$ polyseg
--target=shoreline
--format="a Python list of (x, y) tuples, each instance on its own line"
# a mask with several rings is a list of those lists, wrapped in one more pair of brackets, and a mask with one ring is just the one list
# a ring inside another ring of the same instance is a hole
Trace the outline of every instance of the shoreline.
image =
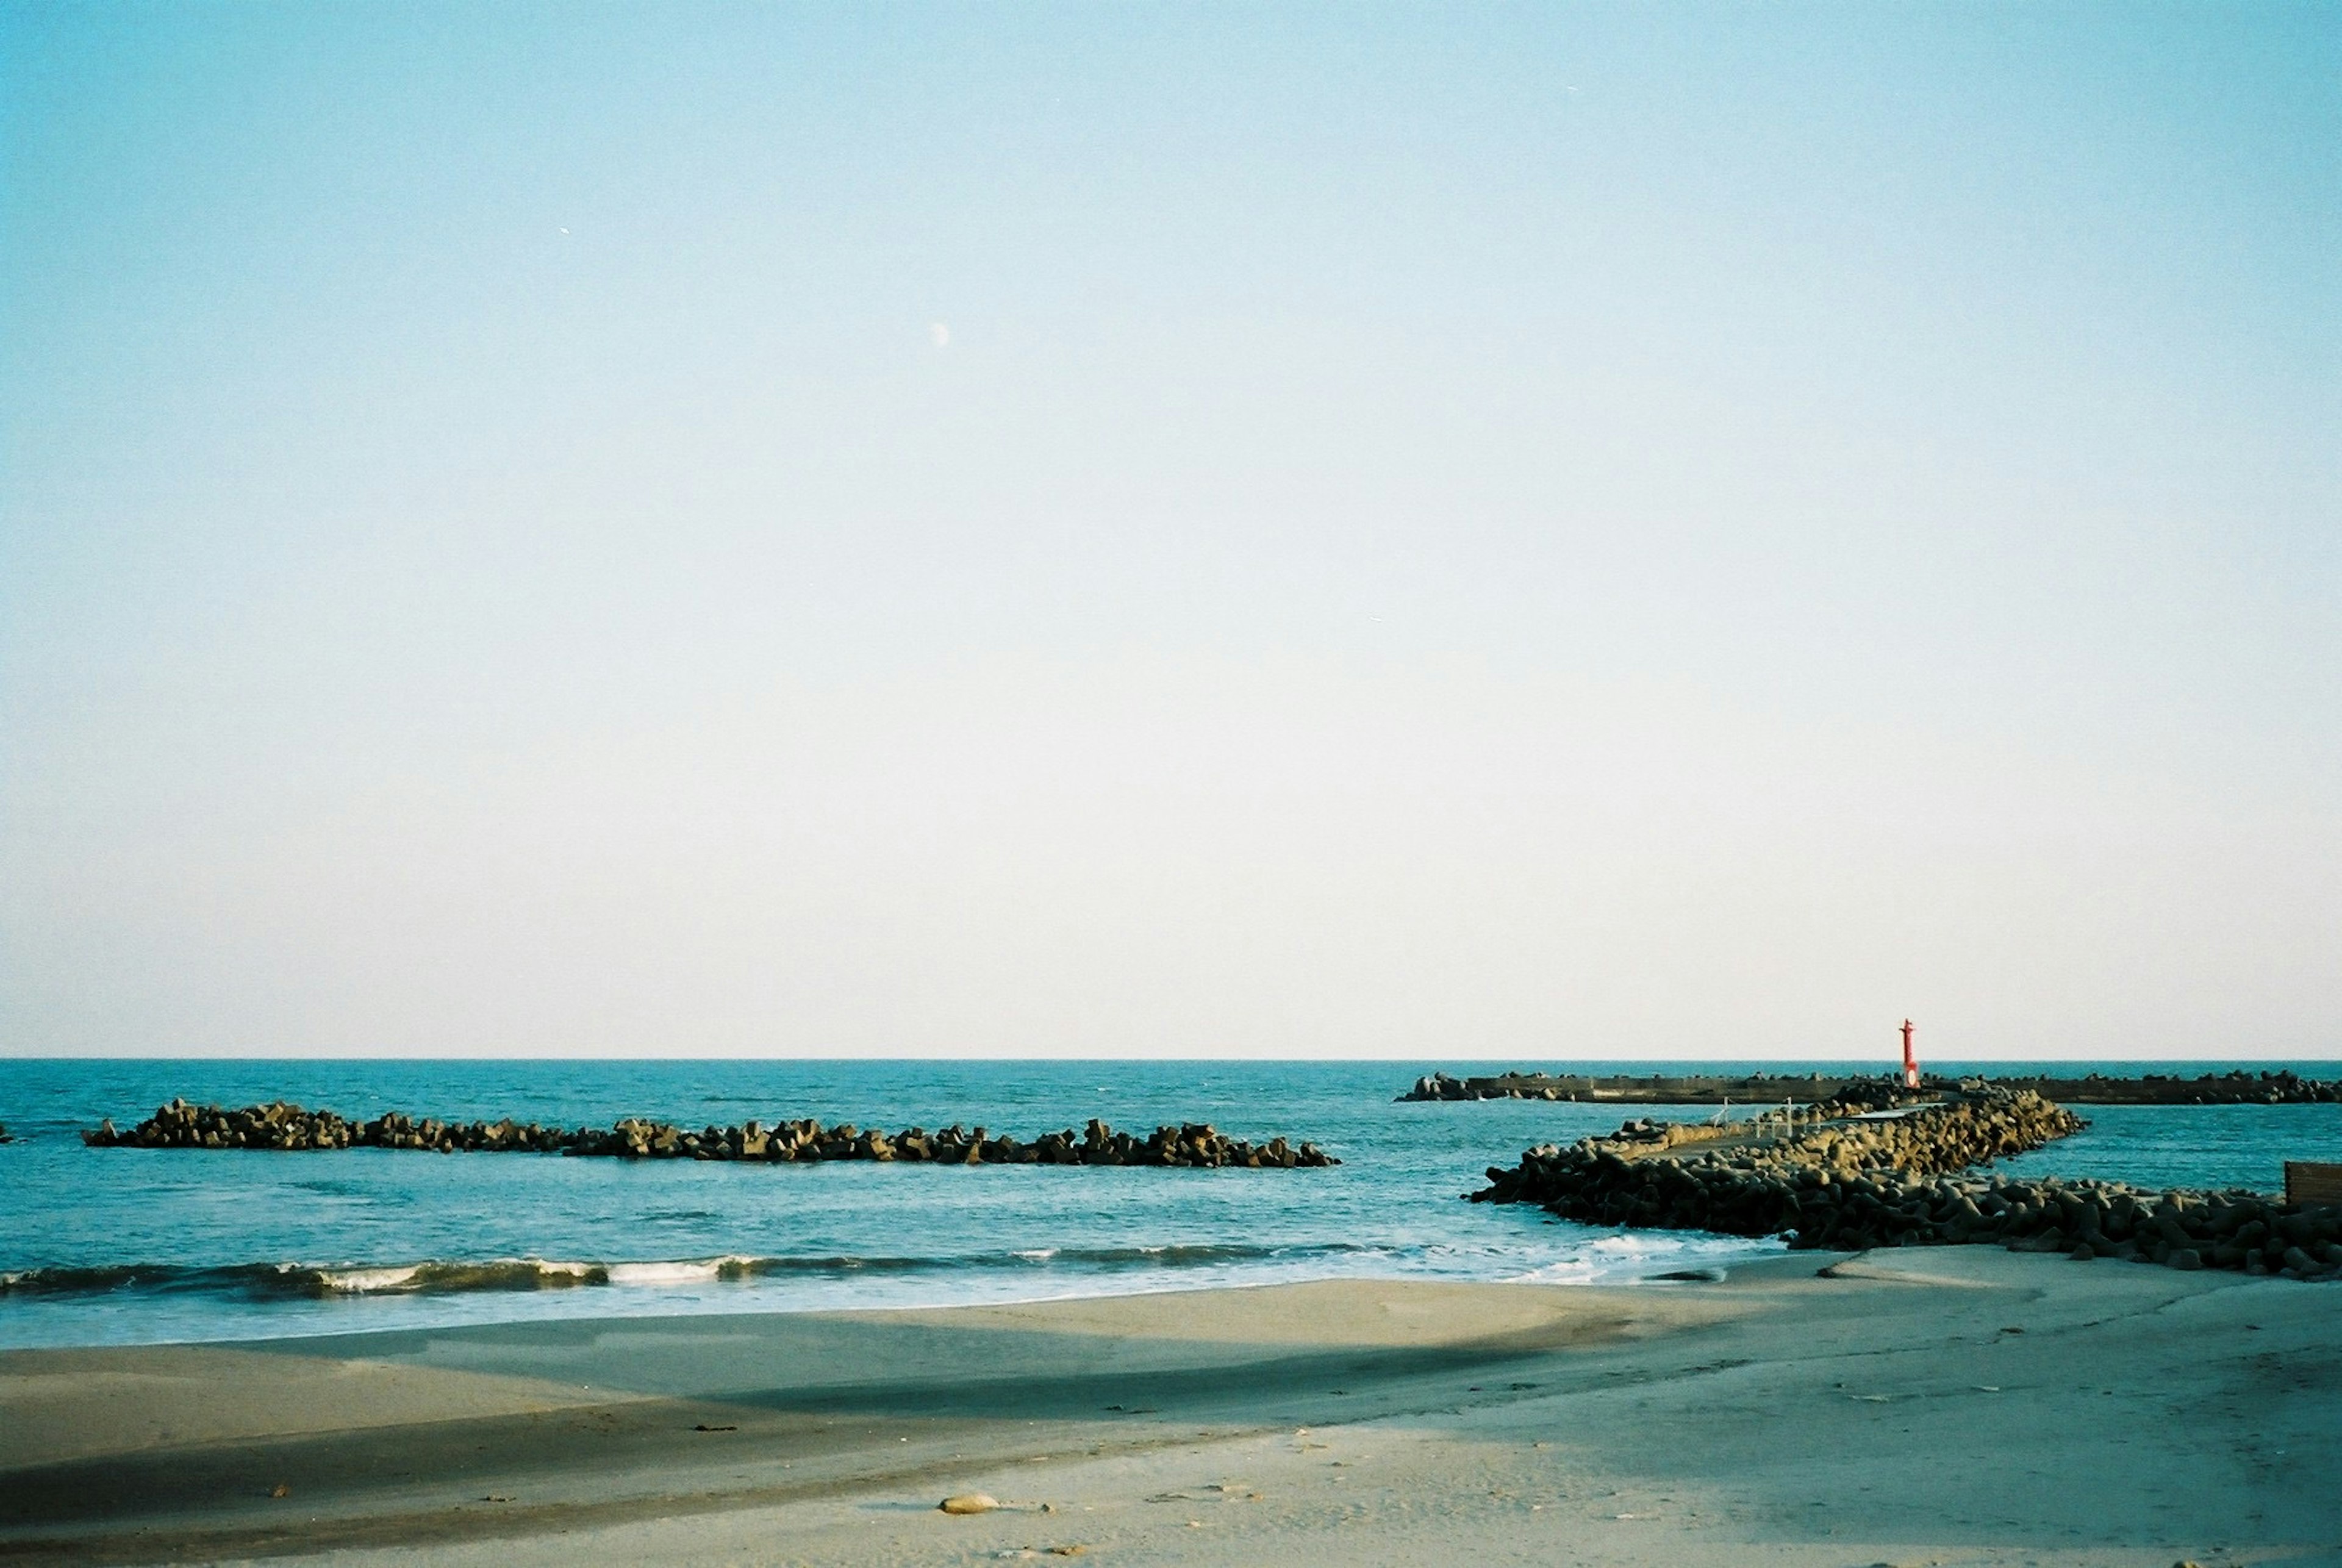
[[(1052, 1283), (1048, 1259), (1029, 1258), (1021, 1269), (952, 1267), (871, 1277), (844, 1267), (817, 1285), (796, 1271), (736, 1277), (720, 1271), (729, 1257), (603, 1263), (526, 1258), (340, 1267), (285, 1263), (195, 1273), (283, 1274), (288, 1282), (317, 1274), (391, 1275), (444, 1268), (457, 1273), (541, 1273), (555, 1283), (505, 1288), (339, 1290), (280, 1286), (273, 1293), (244, 1299), (233, 1317), (210, 1305), (210, 1330), (163, 1337), (55, 1338), (0, 1343), (0, 1355), (24, 1351), (214, 1346), (578, 1322), (809, 1315), (849, 1312), (945, 1311), (1376, 1280), (1440, 1285), (1557, 1284), (1593, 1289), (1626, 1288), (1675, 1272), (1740, 1265), (1786, 1251), (1777, 1240), (1695, 1233), (1598, 1233), (1590, 1251), (1610, 1261), (1536, 1264), (1512, 1258), (1506, 1273), (1327, 1272), (1321, 1257), (1298, 1257), (1278, 1269), (1266, 1260), (1126, 1272), (1068, 1270)], [(61, 1314), (90, 1298), (75, 1288), (25, 1290), (19, 1302)], [(332, 1316), (342, 1313), (411, 1313), (410, 1320), (354, 1326)], [(699, 1280), (628, 1278), (636, 1270), (659, 1274), (701, 1273)], [(150, 1317), (156, 1294), (135, 1302), (140, 1319)], [(109, 1275), (118, 1271), (74, 1269), (64, 1273)], [(127, 1269), (117, 1272), (148, 1277), (169, 1271)], [(771, 1299), (785, 1290), (798, 1297), (786, 1304)]]
[[(195, 1346), (0, 1352), (0, 1556), (37, 1563), (337, 1554), (513, 1565), (633, 1555), (647, 1561), (956, 1561), (1074, 1547), (1119, 1562), (1557, 1561), (1826, 1563), (1989, 1560), (2017, 1547), (2040, 1563), (2246, 1562), (2330, 1550), (2342, 1524), (2327, 1480), (2342, 1457), (2342, 1323), (2317, 1286), (1965, 1248), (1783, 1256), (1731, 1266), (1723, 1281), (1586, 1287), (1348, 1280), (946, 1309), (580, 1319)], [(976, 1490), (1031, 1508), (956, 1519), (935, 1512), (940, 1496)]]

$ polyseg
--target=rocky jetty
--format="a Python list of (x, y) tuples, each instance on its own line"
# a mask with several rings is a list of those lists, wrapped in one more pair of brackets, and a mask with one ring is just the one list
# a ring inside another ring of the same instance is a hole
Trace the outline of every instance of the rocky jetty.
[(2252, 1072), (2234, 1070), (2221, 1074), (2206, 1074), (2194, 1077), (2152, 1074), (2131, 1077), (2114, 1077), (2094, 1073), (2079, 1078), (2041, 1075), (1993, 1077), (1984, 1082), (2001, 1086), (2030, 1089), (2047, 1098), (2071, 1104), (2342, 1104), (2342, 1082), (2306, 1079), (2289, 1070)]
[(2214, 1267), (2301, 1279), (2342, 1279), (2342, 1206), (2297, 1204), (2252, 1192), (2152, 1191), (2113, 1183), (1965, 1175), (1973, 1166), (2044, 1145), (2086, 1125), (2077, 1115), (2027, 1090), (1984, 1089), (1948, 1099), (1848, 1115), (1848, 1104), (1820, 1105), (1811, 1116), (1767, 1115), (1752, 1127), (1629, 1122), (1616, 1135), (1529, 1150), (1516, 1169), (1491, 1168), (1474, 1202), (1535, 1203), (1561, 1217), (1594, 1225), (1702, 1230), (1749, 1236), (1786, 1234), (1794, 1248), (1852, 1251), (1883, 1246), (1999, 1243), (2016, 1250), (2143, 1261), (2185, 1269)]
[(1513, 1099), (1661, 1104), (1778, 1104), (1786, 1100), (1814, 1101), (1833, 1098), (1859, 1084), (1890, 1082), (1885, 1079), (1818, 1074), (1797, 1074), (1606, 1076), (1517, 1073), (1462, 1078), (1440, 1072), (1418, 1078), (1411, 1089), (1396, 1096), (1398, 1103)]
[[(1900, 1091), (1900, 1078), (1889, 1075), (1796, 1074), (1596, 1076), (1535, 1072), (1459, 1078), (1442, 1072), (1422, 1077), (1396, 1100), (1416, 1102), (1518, 1099), (1655, 1104), (1766, 1104), (1788, 1100), (1829, 1100), (1882, 1087)], [(1922, 1080), (1921, 1090), (1938, 1094), (1967, 1088), (2027, 1090), (2067, 1104), (2287, 1104), (2342, 1103), (2342, 1082), (2307, 1080), (2290, 1071), (2234, 1072), (2193, 1077), (2149, 1074), (2135, 1077), (2021, 1075), (1958, 1079), (1930, 1075)]]
[(1116, 1131), (1094, 1118), (1080, 1134), (1067, 1128), (1026, 1141), (956, 1124), (932, 1133), (916, 1126), (897, 1133), (808, 1120), (690, 1129), (636, 1118), (623, 1119), (608, 1129), (570, 1129), (510, 1121), (459, 1123), (388, 1113), (365, 1123), (281, 1102), (232, 1110), (175, 1099), (134, 1128), (117, 1131), (110, 1118), (81, 1136), (93, 1147), (181, 1148), (299, 1151), (375, 1148), (455, 1153), (527, 1153), (626, 1158), (668, 1158), (785, 1163), (856, 1159), (966, 1164), (1005, 1164), (1274, 1168), (1324, 1167), (1341, 1163), (1310, 1142), (1293, 1144), (1280, 1136), (1257, 1144), (1227, 1136), (1206, 1123), (1159, 1127), (1146, 1137)]

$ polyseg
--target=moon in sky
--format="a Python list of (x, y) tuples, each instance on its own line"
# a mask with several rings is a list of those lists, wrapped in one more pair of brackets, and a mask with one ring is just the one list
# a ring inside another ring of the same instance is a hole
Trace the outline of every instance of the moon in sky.
[(947, 346), (950, 337), (949, 327), (942, 322), (930, 323), (928, 331), (935, 346), (939, 350)]

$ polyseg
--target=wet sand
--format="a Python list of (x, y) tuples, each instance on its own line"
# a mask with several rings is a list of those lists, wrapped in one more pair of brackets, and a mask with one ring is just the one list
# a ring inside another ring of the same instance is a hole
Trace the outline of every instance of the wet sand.
[[(985, 1562), (1067, 1554), (1116, 1563), (1832, 1564), (2342, 1563), (2342, 1288), (1967, 1248), (1770, 1259), (1720, 1280), (1593, 1287), (1347, 1282), (946, 1311), (575, 1321), (209, 1347), (25, 1352), (0, 1354), (0, 1558), (31, 1562), (213, 1561), (294, 1556), (478, 1563)], [(942, 1496), (977, 1490), (1008, 1506), (974, 1518), (936, 1513)]]

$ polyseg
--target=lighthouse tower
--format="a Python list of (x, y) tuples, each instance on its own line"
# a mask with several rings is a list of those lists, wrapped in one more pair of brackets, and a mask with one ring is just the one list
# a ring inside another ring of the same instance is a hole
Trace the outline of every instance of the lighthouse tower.
[(1907, 1018), (1901, 1024), (1903, 1049), (1903, 1071), (1905, 1086), (1916, 1090), (1919, 1085), (1919, 1073), (1913, 1043), (1915, 1025)]

